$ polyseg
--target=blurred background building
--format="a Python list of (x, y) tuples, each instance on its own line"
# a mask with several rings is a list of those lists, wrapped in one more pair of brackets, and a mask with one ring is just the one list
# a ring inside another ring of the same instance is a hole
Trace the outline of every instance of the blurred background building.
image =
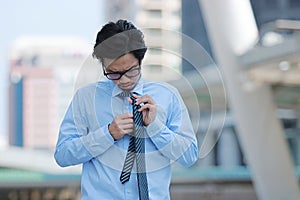
[[(225, 111), (222, 106), (211, 113), (212, 102), (207, 85), (199, 84), (204, 81), (196, 78), (197, 70), (202, 69), (204, 74), (215, 61), (215, 57), (206, 28), (203, 10), (198, 0), (107, 0), (101, 2), (102, 9), (98, 7), (104, 20), (100, 24), (123, 18), (134, 22), (144, 33), (148, 48), (148, 52), (143, 64), (143, 75), (147, 78), (153, 80), (166, 81), (176, 86), (182, 94), (190, 112), (193, 122), (201, 124), (196, 128), (199, 145), (203, 145), (204, 137), (212, 148), (192, 169), (184, 169), (174, 165), (171, 193), (172, 199), (258, 199), (259, 197), (252, 183), (252, 173), (240, 142), (235, 120), (230, 108), (226, 106)], [(102, 68), (90, 68), (95, 66), (90, 55), (93, 42), (87, 42), (81, 38), (65, 37), (39, 37), (18, 37), (11, 46), (9, 57), (9, 88), (7, 92), (9, 97), (9, 145), (14, 146), (52, 151), (58, 135), (59, 124), (75, 89), (81, 85), (98, 78), (94, 71)], [(259, 37), (255, 46), (239, 56), (246, 78), (257, 84), (268, 84), (271, 88), (276, 111), (285, 132), (284, 138), (288, 145), (298, 180), (300, 173), (300, 62), (299, 57), (300, 3), (296, 0), (250, 0), (259, 32)], [(47, 195), (53, 199), (72, 199), (79, 198), (79, 171), (70, 174), (66, 171), (62, 173), (47, 171), (45, 165), (38, 169), (34, 168), (35, 162), (28, 166), (25, 162), (9, 162), (9, 154), (20, 155), (28, 155), (12, 148), (6, 151), (8, 157), (2, 157), (0, 165), (0, 199), (21, 199), (22, 195), (32, 199), (47, 199)], [(207, 52), (197, 67), (182, 55), (200, 56), (182, 36), (191, 38)], [(215, 102), (223, 103), (222, 83), (217, 81), (208, 86), (221, 95)], [(209, 121), (212, 115), (217, 118), (227, 111), (225, 121), (218, 119), (219, 123), (214, 124), (207, 133)], [(187, 84), (192, 85), (194, 91), (188, 89)], [(54, 161), (49, 158), (45, 163)], [(196, 103), (201, 110), (195, 108)], [(65, 181), (61, 185), (58, 181)]]
[(89, 44), (80, 38), (62, 37), (25, 37), (17, 39), (12, 46), (9, 58), (10, 68), (9, 110), (10, 120), (9, 131), (10, 145), (33, 148), (50, 149), (54, 149), (56, 142), (60, 122), (71, 99), (74, 91), (74, 85), (76, 74), (83, 59), (87, 57), (90, 49)]
[(153, 80), (166, 80), (164, 81), (178, 79), (181, 73), (181, 57), (179, 56), (181, 53), (181, 37), (173, 33), (181, 31), (181, 0), (161, 0), (153, 1), (143, 0), (141, 1), (136, 1), (137, 4), (136, 9), (136, 15), (135, 20), (137, 25), (142, 28), (145, 35), (146, 44), (148, 45), (148, 52), (145, 58), (143, 72), (146, 78)]

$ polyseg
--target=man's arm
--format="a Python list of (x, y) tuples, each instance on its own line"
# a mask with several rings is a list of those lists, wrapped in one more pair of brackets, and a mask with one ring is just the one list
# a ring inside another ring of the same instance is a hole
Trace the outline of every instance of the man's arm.
[(84, 118), (86, 114), (81, 110), (85, 106), (80, 102), (80, 97), (77, 92), (74, 98), (66, 113), (61, 125), (57, 144), (56, 149), (54, 156), (57, 163), (62, 167), (79, 164), (86, 162), (99, 155), (103, 153), (112, 145), (113, 145), (114, 141), (108, 130), (107, 125), (99, 128), (95, 130), (89, 130), (86, 122)]
[(155, 103), (151, 97), (147, 95), (138, 98), (138, 103), (142, 103), (146, 104), (140, 109), (143, 110), (143, 115), (150, 115), (143, 118), (153, 119), (146, 127), (146, 131), (148, 135), (160, 153), (169, 159), (175, 161), (179, 162), (182, 166), (190, 166), (196, 162), (198, 158), (198, 153), (197, 140), (185, 105), (177, 90), (173, 94), (172, 100), (170, 103), (168, 114), (170, 116), (166, 116), (167, 112), (164, 112), (164, 108), (158, 105), (154, 105)]
[(171, 160), (175, 161), (179, 163), (184, 166), (188, 167), (192, 165), (197, 161), (198, 157), (198, 153), (197, 140), (193, 130), (186, 110), (182, 109), (182, 110), (178, 109), (173, 111), (174, 114), (169, 124), (165, 124), (162, 116), (163, 112), (158, 111), (161, 109), (158, 109), (156, 120), (146, 128), (148, 134), (158, 150), (165, 156)]

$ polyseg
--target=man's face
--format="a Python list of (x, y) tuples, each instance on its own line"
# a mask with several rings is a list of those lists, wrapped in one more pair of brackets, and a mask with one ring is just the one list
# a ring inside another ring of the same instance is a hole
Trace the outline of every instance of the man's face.
[(133, 89), (137, 83), (140, 77), (140, 68), (138, 59), (134, 57), (134, 55), (130, 53), (128, 53), (116, 59), (110, 59), (104, 58), (103, 62), (104, 70), (106, 74), (110, 74), (115, 77), (115, 74), (129, 70), (128, 72), (122, 75), (120, 79), (116, 80), (112, 80), (120, 89), (124, 90), (129, 91)]

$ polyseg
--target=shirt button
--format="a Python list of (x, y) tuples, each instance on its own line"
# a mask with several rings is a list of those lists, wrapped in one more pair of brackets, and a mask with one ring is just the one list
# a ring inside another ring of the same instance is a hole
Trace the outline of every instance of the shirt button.
[(131, 192), (130, 189), (127, 189), (127, 193), (130, 193)]

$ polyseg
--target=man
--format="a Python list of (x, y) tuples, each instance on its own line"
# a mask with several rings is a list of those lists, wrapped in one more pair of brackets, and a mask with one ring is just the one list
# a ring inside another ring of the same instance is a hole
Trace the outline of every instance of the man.
[[(88, 200), (119, 199), (170, 199), (169, 190), (171, 175), (171, 169), (170, 164), (175, 161), (185, 166), (191, 166), (198, 159), (198, 150), (195, 135), (185, 106), (177, 90), (168, 84), (147, 81), (141, 78), (141, 64), (147, 49), (145, 45), (142, 32), (131, 23), (124, 20), (120, 20), (115, 23), (111, 22), (107, 24), (98, 32), (94, 49), (93, 56), (101, 62), (104, 75), (109, 79), (85, 86), (77, 91), (66, 113), (61, 125), (59, 136), (55, 153), (55, 158), (58, 164), (63, 167), (72, 165), (83, 164), (82, 173), (82, 199)], [(138, 115), (143, 118), (138, 121)]]

